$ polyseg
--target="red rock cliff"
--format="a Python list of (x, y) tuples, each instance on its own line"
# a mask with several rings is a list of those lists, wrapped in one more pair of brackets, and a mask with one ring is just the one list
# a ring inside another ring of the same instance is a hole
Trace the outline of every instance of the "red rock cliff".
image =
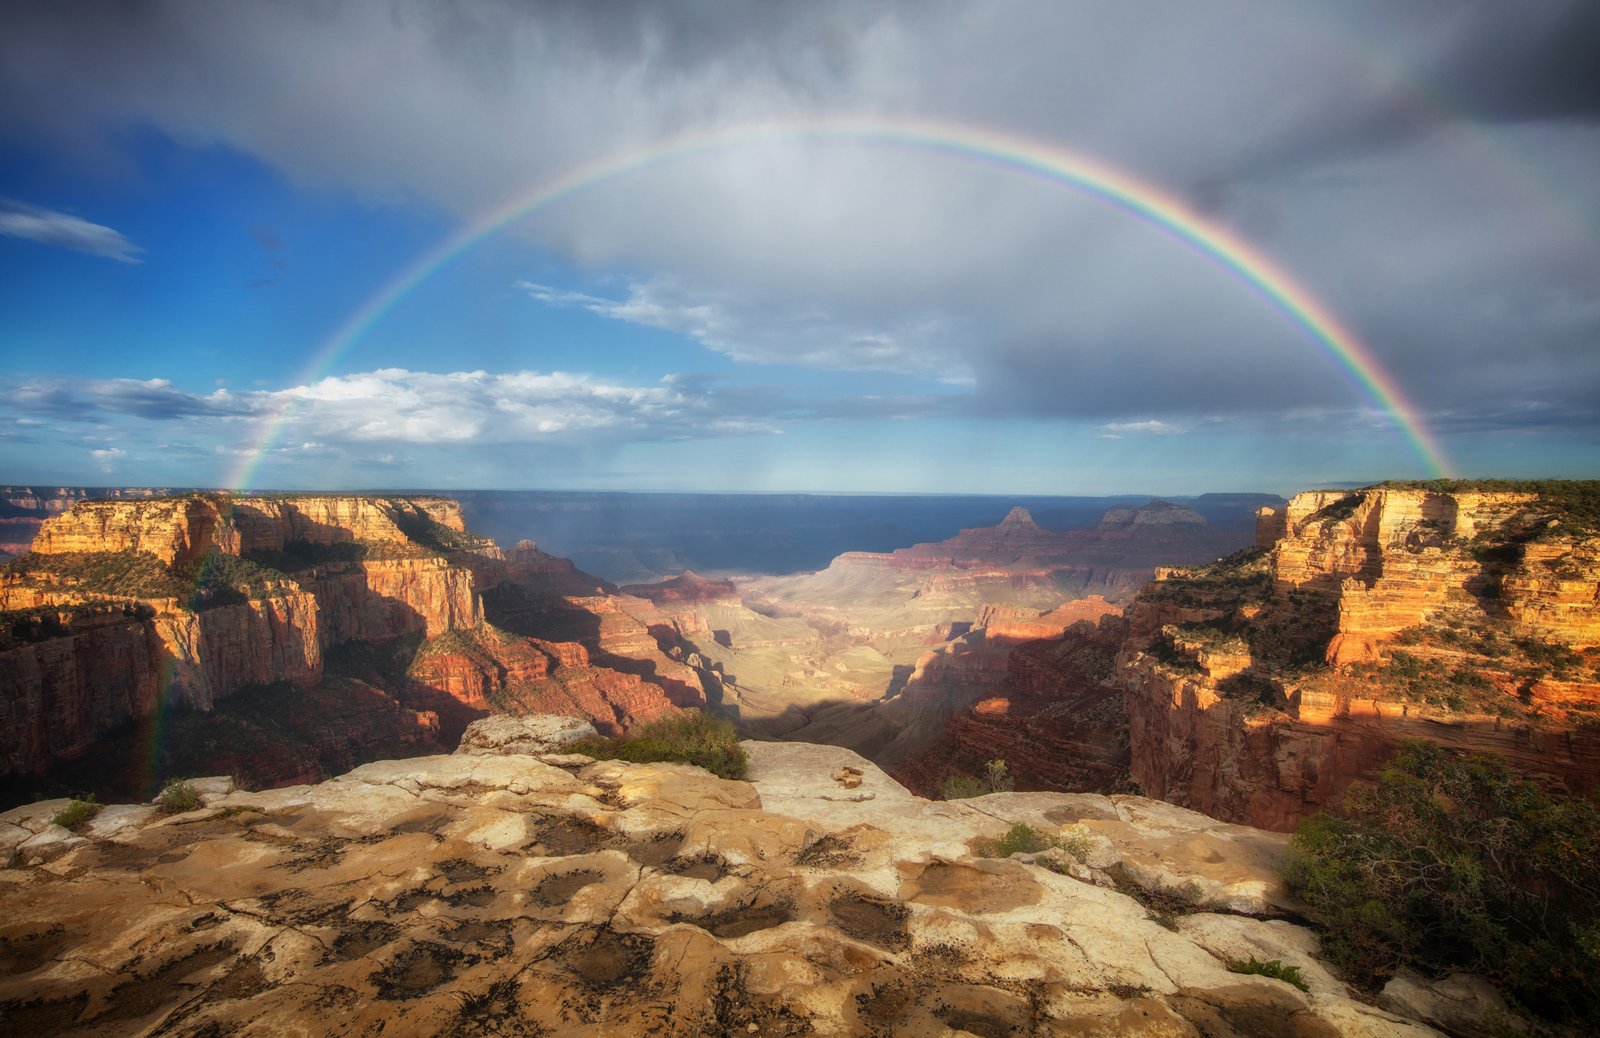
[(456, 504), (442, 499), (332, 497), (231, 498), (213, 493), (167, 499), (78, 501), (69, 511), (44, 520), (33, 553), (10, 564), (0, 577), (0, 608), (59, 612), (58, 637), (16, 640), (6, 648), (11, 722), (0, 736), (0, 755), (16, 770), (36, 771), (83, 750), (87, 741), (155, 709), (157, 702), (208, 711), (241, 687), (286, 683), (308, 690), (322, 682), (324, 649), (353, 640), (379, 642), (414, 633), (423, 637), (477, 624), (482, 619), (468, 556), (480, 567), (504, 566), (492, 545), (465, 534)]
[(1202, 569), (1164, 573), (1132, 606), (1116, 679), (1126, 691), (1134, 778), (1147, 793), (1223, 818), (1278, 829), (1291, 828), (1305, 813), (1330, 805), (1352, 781), (1371, 775), (1404, 739), (1421, 738), (1461, 750), (1494, 750), (1521, 769), (1573, 790), (1590, 790), (1600, 781), (1600, 733), (1587, 720), (1600, 705), (1600, 539), (1572, 516), (1569, 491), (1445, 487), (1384, 488), (1298, 495), (1281, 514), (1264, 513), (1260, 530), (1279, 533), (1271, 547)]

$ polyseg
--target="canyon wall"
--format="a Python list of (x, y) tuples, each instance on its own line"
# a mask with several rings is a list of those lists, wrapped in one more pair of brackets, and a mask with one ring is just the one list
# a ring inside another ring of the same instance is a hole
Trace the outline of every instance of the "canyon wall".
[[(8, 723), (0, 733), (0, 774), (42, 774), (162, 708), (215, 711), (242, 689), (285, 688), (326, 697), (329, 737), (351, 744), (327, 759), (359, 764), (361, 724), (336, 713), (369, 714), (386, 752), (432, 750), (487, 711), (564, 712), (588, 716), (610, 733), (705, 700), (695, 670), (664, 655), (646, 624), (617, 607), (602, 583), (526, 542), (507, 553), (466, 531), (457, 503), (444, 498), (301, 495), (262, 497), (192, 494), (177, 498), (81, 500), (43, 520), (32, 551), (0, 571), (0, 609), (7, 610), (8, 637), (0, 645)], [(258, 758), (299, 761), (265, 768), (303, 778), (315, 745), (287, 756), (265, 745)], [(504, 630), (485, 617), (484, 592), (507, 588), (495, 601)], [(263, 699), (263, 718), (291, 695)]]
[(1258, 530), (1270, 545), (1203, 569), (1166, 571), (1134, 601), (1116, 672), (1129, 717), (1132, 777), (1145, 792), (1222, 818), (1274, 829), (1289, 829), (1306, 813), (1331, 805), (1351, 782), (1371, 776), (1405, 739), (1423, 739), (1463, 751), (1488, 750), (1503, 754), (1520, 770), (1571, 790), (1589, 792), (1600, 782), (1600, 669), (1594, 647), (1600, 635), (1600, 538), (1570, 518), (1561, 499), (1547, 499), (1535, 491), (1383, 487), (1298, 495), (1281, 511), (1263, 510)]
[(983, 776), (990, 761), (1001, 760), (1019, 790), (1110, 791), (1124, 785), (1129, 762), (1127, 722), (1120, 689), (1109, 682), (1111, 665), (1126, 633), (1126, 623), (1113, 608), (1094, 620), (1084, 618), (1014, 645), (1006, 656), (1004, 673), (972, 702), (948, 715), (940, 735), (894, 770), (897, 778), (922, 795), (935, 796), (944, 780), (954, 775)]
[(153, 710), (158, 703), (165, 646), (150, 622), (118, 606), (80, 611), (63, 622), (52, 614), (48, 629), (29, 631), (21, 622), (0, 633), (0, 773), (36, 772), (55, 759), (80, 753), (101, 735)]

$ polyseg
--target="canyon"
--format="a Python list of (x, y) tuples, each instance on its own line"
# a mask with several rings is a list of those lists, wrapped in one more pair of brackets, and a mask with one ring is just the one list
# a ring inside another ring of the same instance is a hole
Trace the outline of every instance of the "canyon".
[(633, 592), (652, 595), (672, 623), (673, 636), (714, 672), (714, 704), (754, 736), (844, 745), (893, 770), (926, 751), (950, 715), (985, 694), (1005, 676), (1014, 650), (1033, 641), (1060, 636), (1075, 624), (1116, 613), (1161, 566), (1213, 560), (1249, 542), (1238, 525), (1214, 525), (1192, 509), (1157, 500), (1107, 511), (1098, 526), (1064, 531), (1041, 527), (1024, 507), (1015, 507), (995, 526), (963, 529), (952, 537), (882, 553), (846, 552), (816, 573), (779, 576), (677, 579)]
[(1283, 832), (1373, 775), (1407, 738), (1505, 754), (1519, 770), (1576, 793), (1593, 790), (1600, 769), (1600, 688), (1596, 654), (1600, 549), (1589, 514), (1550, 485), (1429, 484), (1312, 492), (1260, 509), (1249, 529), (1161, 500), (1106, 510), (1096, 527), (1052, 531), (1016, 507), (999, 524), (888, 552), (844, 552), (818, 572), (779, 576), (682, 573), (662, 581), (618, 586), (522, 540), (506, 551), (470, 531), (450, 498), (316, 495), (80, 500), (42, 523), (32, 551), (0, 574), (5, 738), (0, 753), (13, 799), (87, 784), (111, 760), (119, 791), (144, 791), (166, 774), (232, 770), (255, 785), (318, 780), (371, 759), (436, 752), (485, 714), (567, 713), (613, 735), (682, 709), (704, 707), (734, 719), (749, 737), (837, 745), (863, 754), (921, 795), (1005, 761), (1005, 781), (1025, 790), (1147, 794), (1232, 821)]
[[(1327, 964), (1278, 872), (1290, 828), (1376, 774), (1407, 739), (1502, 755), (1516, 772), (1579, 795), (1600, 787), (1600, 516), (1594, 484), (1428, 484), (1310, 492), (1258, 510), (1250, 538), (1167, 501), (1107, 510), (1098, 527), (1050, 531), (1018, 507), (997, 524), (887, 553), (847, 552), (814, 574), (700, 575), (618, 586), (522, 540), (507, 551), (469, 530), (455, 501), (427, 495), (209, 495), (81, 501), (42, 522), (30, 551), (0, 570), (0, 697), (10, 810), (0, 813), (0, 1016), (49, 1033), (362, 1033), (399, 1007), (431, 1032), (489, 1033), (535, 1025), (559, 1033), (1467, 1035), (1510, 1010), (1482, 980), (1401, 974), (1359, 993)], [(750, 763), (747, 781), (719, 779), (686, 764), (626, 764), (571, 752), (571, 739), (623, 733), (697, 707), (738, 719)], [(200, 775), (196, 808), (170, 817), (144, 799), (169, 775)], [(95, 790), (112, 803), (69, 830), (70, 801), (39, 792)], [(1306, 989), (1232, 969), (1249, 957), (1297, 966)], [(1019, 826), (1048, 838), (1045, 851), (997, 851)]]

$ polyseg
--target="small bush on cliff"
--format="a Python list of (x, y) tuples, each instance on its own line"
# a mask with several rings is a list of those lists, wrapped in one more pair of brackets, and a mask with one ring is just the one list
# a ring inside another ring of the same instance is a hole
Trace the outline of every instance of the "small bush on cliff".
[(69, 805), (52, 819), (55, 824), (75, 832), (79, 831), (100, 813), (104, 805), (97, 803), (95, 795), (91, 793), (81, 798), (74, 798)]
[(203, 806), (200, 794), (191, 782), (181, 779), (173, 779), (168, 781), (154, 801), (163, 814), (173, 815), (195, 810)]
[(1015, 782), (1004, 759), (994, 759), (987, 762), (985, 766), (985, 779), (991, 792), (1009, 792), (1015, 789)]
[(984, 776), (980, 777), (957, 773), (947, 776), (937, 789), (942, 800), (953, 800), (971, 798), (994, 792), (1009, 792), (1015, 790), (1015, 780), (1003, 758), (986, 761)]
[(971, 798), (988, 794), (992, 791), (985, 780), (970, 775), (957, 774), (948, 776), (940, 785), (938, 791), (941, 799), (946, 801)]
[(1303, 978), (1299, 966), (1285, 966), (1280, 960), (1258, 961), (1253, 954), (1248, 960), (1237, 960), (1227, 966), (1232, 973), (1264, 976), (1291, 984), (1303, 991), (1309, 991), (1309, 986)]
[(723, 778), (742, 779), (747, 775), (748, 757), (739, 742), (732, 722), (698, 711), (678, 716), (665, 718), (639, 727), (624, 737), (611, 739), (595, 738), (580, 740), (569, 745), (570, 751), (602, 759), (618, 759), (637, 763), (660, 762), (679, 762), (699, 766)]
[(1324, 950), (1358, 982), (1374, 988), (1404, 966), (1428, 972), (1466, 969), (1492, 978), (1527, 1008), (1548, 1018), (1600, 1024), (1600, 901), (1592, 870), (1600, 855), (1600, 807), (1588, 799), (1553, 795), (1511, 773), (1504, 761), (1491, 755), (1452, 756), (1433, 744), (1412, 742), (1381, 772), (1376, 787), (1349, 793), (1340, 814), (1315, 814), (1300, 824), (1285, 860), (1285, 877), (1325, 927)]
[(1119, 882), (1116, 890), (1132, 898), (1145, 908), (1152, 920), (1167, 929), (1177, 931), (1177, 917), (1206, 911), (1208, 907), (1203, 894), (1197, 886), (1191, 883), (1182, 887), (1152, 886), (1145, 887), (1135, 882)]
[(978, 849), (978, 854), (983, 857), (1004, 858), (1016, 853), (1036, 853), (1057, 846), (1057, 841), (1026, 824), (1019, 823), (1014, 825), (1000, 838), (994, 841), (984, 841)]

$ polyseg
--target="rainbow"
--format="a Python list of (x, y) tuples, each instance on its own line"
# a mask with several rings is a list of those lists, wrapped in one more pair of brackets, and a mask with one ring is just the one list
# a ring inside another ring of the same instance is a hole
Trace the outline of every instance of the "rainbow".
[[(1443, 452), (1414, 405), (1355, 335), (1279, 264), (1224, 227), (1194, 212), (1172, 194), (1099, 160), (1051, 144), (982, 128), (944, 122), (864, 117), (828, 117), (759, 122), (688, 133), (588, 163), (502, 202), (415, 260), (355, 310), (314, 355), (297, 384), (316, 382), (357, 341), (425, 280), (484, 239), (564, 198), (666, 163), (765, 141), (807, 138), (904, 147), (964, 159), (1073, 189), (1157, 228), (1213, 262), (1249, 286), (1335, 364), (1389, 418), (1433, 476), (1448, 476), (1451, 471)], [(248, 487), (259, 464), (295, 415), (293, 399), (266, 420), (225, 486), (236, 490)]]

